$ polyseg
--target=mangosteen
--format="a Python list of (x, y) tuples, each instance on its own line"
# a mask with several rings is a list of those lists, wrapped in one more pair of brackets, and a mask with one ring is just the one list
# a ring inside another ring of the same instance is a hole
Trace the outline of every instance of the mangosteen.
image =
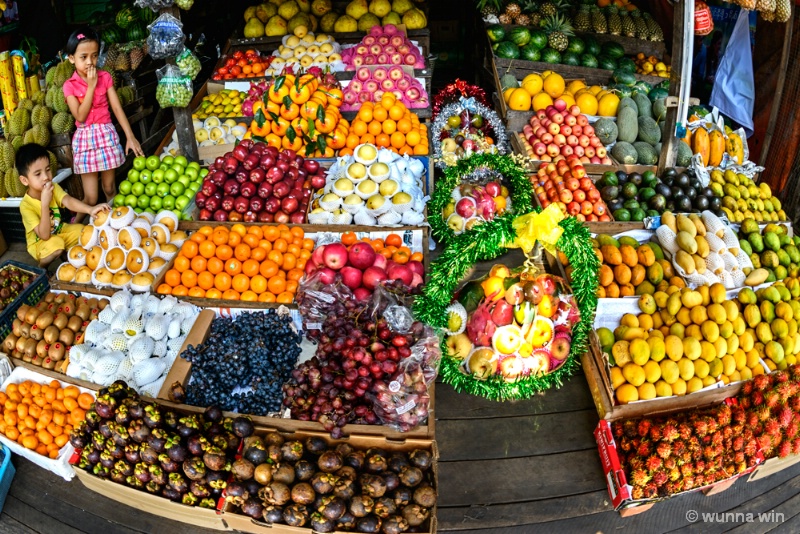
[(341, 530), (352, 530), (355, 526), (357, 517), (348, 510), (346, 510), (344, 514), (337, 520), (337, 528)]
[(282, 445), (272, 444), (268, 445), (266, 451), (268, 459), (275, 463), (279, 463), (283, 460)]
[(642, 182), (643, 178), (641, 174), (635, 172), (633, 173), (628, 174), (628, 182), (632, 183), (638, 187), (642, 184)]
[(196, 506), (198, 499), (196, 496), (190, 493), (188, 493), (183, 495), (181, 499), (181, 503), (188, 506)]
[(200, 480), (206, 475), (206, 465), (201, 458), (196, 457), (194, 458), (185, 460), (182, 465), (183, 472), (190, 480)]
[(168, 456), (175, 462), (181, 462), (185, 460), (187, 456), (187, 450), (181, 443), (181, 439), (178, 435), (169, 437), (165, 444), (164, 449)]
[(140, 444), (130, 443), (125, 446), (125, 457), (128, 462), (135, 464), (141, 461), (140, 450)]
[(144, 413), (142, 417), (143, 420), (146, 425), (151, 428), (157, 428), (161, 426), (162, 422), (161, 411), (158, 405), (153, 403), (148, 405), (144, 407)]
[(249, 417), (241, 416), (237, 416), (233, 421), (232, 426), (232, 430), (235, 435), (240, 438), (244, 438), (249, 436), (253, 434), (254, 428), (252, 421)]
[(221, 471), (207, 470), (206, 476), (206, 480), (209, 485), (212, 489), (225, 489), (227, 482), (228, 476), (226, 472)]
[(107, 445), (106, 449), (116, 460), (123, 459), (125, 455), (124, 447), (113, 442), (112, 440), (107, 441)]
[(400, 481), (405, 485), (409, 487), (415, 487), (423, 481), (424, 475), (421, 469), (417, 467), (412, 466), (402, 469), (399, 475)]
[(181, 437), (188, 438), (198, 432), (201, 426), (196, 415), (193, 414), (179, 419), (179, 421), (176, 430)]
[(105, 438), (110, 438), (113, 432), (113, 427), (114, 429), (115, 424), (113, 420), (103, 420), (98, 427), (98, 432)]
[(196, 434), (188, 438), (187, 443), (187, 448), (190, 454), (194, 456), (202, 456), (204, 452), (210, 445), (205, 437)]
[(334, 473), (338, 478), (342, 479), (342, 478), (356, 481), (357, 475), (356, 470), (349, 466), (344, 466), (338, 470)]
[(134, 419), (139, 419), (143, 418), (144, 414), (144, 408), (140, 402), (136, 401), (132, 401), (128, 406), (128, 410), (131, 418)]
[(272, 479), (273, 470), (273, 466), (266, 463), (262, 463), (256, 467), (254, 471), (253, 478), (259, 483), (263, 485), (269, 484)]
[(255, 466), (249, 460), (242, 458), (238, 458), (233, 464), (231, 470), (232, 474), (239, 480), (243, 481), (252, 479), (254, 474)]
[(306, 482), (300, 482), (292, 487), (291, 492), (291, 497), (292, 501), (298, 504), (309, 505), (314, 502), (316, 495), (311, 485)]
[(216, 509), (217, 505), (216, 501), (215, 499), (211, 497), (207, 497), (200, 500), (200, 502), (196, 505), (199, 507), (209, 509)]
[(429, 509), (435, 506), (437, 498), (436, 491), (429, 485), (426, 484), (419, 487), (414, 491), (413, 498), (414, 502), (419, 505)]
[(381, 497), (375, 504), (373, 511), (375, 515), (381, 518), (386, 518), (393, 514), (397, 513), (397, 507), (393, 499), (389, 497)]
[(303, 456), (304, 452), (304, 448), (302, 443), (298, 441), (291, 441), (289, 442), (285, 442), (281, 447), (281, 451), (284, 460), (291, 462), (296, 462), (300, 460)]
[(118, 469), (114, 468), (110, 472), (109, 478), (113, 481), (119, 484), (124, 484), (127, 476), (121, 473)]
[(315, 455), (319, 455), (323, 453), (327, 450), (328, 446), (325, 440), (319, 437), (313, 436), (306, 439), (305, 444), (306, 450)]
[(388, 468), (396, 473), (400, 473), (403, 468), (409, 466), (410, 464), (406, 455), (402, 453), (394, 453), (389, 456), (388, 461)]
[(347, 500), (351, 499), (355, 495), (356, 489), (356, 483), (354, 479), (342, 478), (337, 480), (335, 485), (333, 494), (337, 497)]
[(262, 485), (258, 483), (258, 482), (251, 478), (250, 480), (242, 481), (247, 491), (253, 495), (257, 495), (258, 491), (261, 489)]
[(283, 463), (278, 466), (273, 472), (272, 477), (273, 480), (279, 482), (289, 485), (293, 484), (296, 478), (294, 469), (287, 463)]
[(311, 480), (311, 484), (316, 492), (324, 495), (332, 492), (334, 489), (338, 479), (332, 474), (326, 473), (316, 473)]
[(383, 519), (382, 530), (383, 534), (401, 534), (409, 529), (409, 523), (401, 516), (397, 515), (393, 515)]
[(167, 475), (159, 465), (150, 465), (148, 468), (151, 477), (151, 481), (155, 481), (156, 483), (163, 486), (167, 483)]
[(185, 390), (181, 382), (175, 381), (170, 387), (168, 394), (169, 399), (173, 402), (180, 403), (184, 403), (186, 395)]
[(362, 490), (365, 494), (375, 498), (382, 497), (386, 491), (386, 484), (384, 478), (378, 475), (366, 474), (366, 473), (359, 476), (359, 482), (362, 488)]
[[(123, 380), (117, 380), (108, 386), (107, 390), (108, 394), (115, 398), (116, 400), (120, 401), (128, 397), (130, 388), (127, 383)], [(85, 320), (86, 320), (86, 317), (81, 317)], [(88, 307), (83, 309), (88, 310)]]
[(337, 452), (344, 458), (354, 450), (352, 446), (347, 443), (338, 443), (334, 449)]
[(146, 425), (142, 419), (136, 419), (130, 423), (128, 428), (128, 432), (131, 438), (134, 441), (138, 443), (145, 443), (151, 433), (151, 429)]
[(155, 464), (159, 462), (159, 455), (152, 447), (147, 444), (140, 444), (140, 457), (142, 462), (149, 464)]
[(242, 513), (254, 519), (261, 519), (264, 509), (263, 505), (257, 501), (251, 498), (242, 504), (241, 509)]
[(388, 466), (387, 456), (384, 450), (377, 449), (371, 449), (367, 452), (366, 461), (366, 470), (372, 473), (380, 474), (387, 470)]
[[(110, 470), (99, 463), (93, 466), (92, 473), (99, 478), (110, 478)], [(129, 479), (134, 477), (128, 477)], [(126, 481), (127, 483), (127, 478)]]
[(94, 448), (88, 452), (86, 457), (88, 464), (95, 465), (99, 463), (101, 454), (100, 450)]
[(350, 502), (349, 509), (352, 514), (357, 517), (363, 517), (371, 513), (374, 506), (374, 501), (369, 495), (355, 495)]
[(119, 424), (123, 425), (127, 425), (132, 419), (130, 415), (129, 409), (127, 405), (123, 403), (117, 407), (115, 417), (115, 421)]
[(208, 485), (199, 481), (192, 480), (189, 485), (190, 492), (199, 498), (207, 498), (210, 494), (210, 489)]
[(270, 432), (265, 435), (263, 439), (265, 445), (267, 446), (272, 445), (276, 445), (281, 446), (285, 441), (283, 436), (275, 432)]
[(352, 467), (357, 471), (363, 470), (366, 456), (365, 452), (361, 450), (355, 450), (345, 457), (344, 461), (345, 465)]
[(223, 470), (227, 460), (225, 453), (221, 450), (215, 447), (211, 447), (206, 450), (203, 456), (202, 461), (208, 469), (215, 470)]
[(226, 443), (226, 447), (225, 449), (233, 454), (237, 453), (242, 439), (232, 433), (227, 432), (223, 434)]
[(311, 479), (316, 472), (316, 467), (310, 462), (306, 460), (301, 460), (296, 463), (294, 467), (297, 479), (301, 481), (307, 481)]
[(272, 481), (271, 483), (265, 486), (259, 491), (258, 496), (261, 500), (267, 503), (279, 506), (283, 506), (290, 501), (291, 495), (290, 489), (287, 485), (280, 482)]
[(381, 526), (381, 519), (376, 516), (372, 515), (368, 515), (368, 516), (360, 518), (356, 521), (356, 532), (373, 533), (379, 533)]
[(310, 525), (312, 529), (316, 532), (326, 533), (329, 532), (334, 532), (336, 527), (336, 523), (332, 520), (325, 517), (319, 513), (315, 513), (311, 515), (310, 521)]
[(151, 477), (149, 470), (149, 466), (142, 462), (135, 465), (134, 471), (134, 475), (141, 483), (145, 484), (150, 481)]
[(417, 467), (423, 470), (427, 470), (431, 466), (433, 459), (431, 452), (427, 450), (421, 449), (415, 449), (409, 453), (409, 459), (412, 464)]
[(100, 465), (108, 469), (113, 468), (115, 461), (114, 457), (107, 451), (103, 450), (100, 455)]
[(251, 462), (255, 465), (259, 465), (265, 463), (268, 458), (267, 452), (260, 440), (258, 442), (251, 445), (245, 449), (243, 456), (245, 458)]
[(162, 419), (163, 427), (168, 429), (172, 431), (176, 431), (179, 421), (178, 416), (174, 413), (176, 412), (168, 411), (163, 413), (162, 414)]
[(417, 504), (411, 504), (404, 507), (401, 514), (411, 527), (419, 526), (428, 518), (429, 510)]
[(233, 481), (226, 486), (226, 500), (240, 506), (242, 503), (246, 502), (249, 497), (249, 493), (242, 483)]
[(130, 440), (130, 436), (128, 430), (126, 426), (122, 424), (112, 424), (112, 432), (111, 439), (118, 445), (124, 447), (128, 444)]
[(70, 442), (75, 449), (82, 449), (88, 446), (89, 442), (88, 435), (89, 434), (82, 431), (76, 429), (70, 432)]
[(265, 505), (262, 513), (264, 521), (268, 523), (283, 523), (283, 508), (279, 506), (273, 505)]
[(148, 438), (147, 442), (156, 452), (161, 453), (165, 451), (165, 446), (170, 436), (166, 432), (166, 431), (160, 428), (154, 428)]
[(410, 488), (404, 487), (400, 487), (393, 492), (393, 496), (395, 503), (398, 507), (403, 507), (408, 505), (413, 499), (413, 492)]
[(165, 472), (170, 473), (179, 472), (182, 466), (182, 462), (177, 462), (173, 460), (165, 453), (158, 456), (158, 459), (161, 467)]
[(319, 457), (317, 463), (320, 470), (327, 473), (332, 473), (340, 469), (344, 465), (341, 456), (335, 451), (328, 450), (322, 453)]
[(133, 464), (129, 464), (128, 462), (120, 460), (114, 463), (113, 469), (116, 470), (125, 477), (133, 475), (134, 471)]
[(384, 473), (383, 477), (386, 484), (387, 491), (393, 491), (401, 485), (401, 481), (398, 475), (392, 472), (389, 472), (385, 474)]
[(321, 498), (319, 505), (315, 507), (325, 518), (333, 520), (339, 519), (346, 511), (346, 505), (344, 500), (335, 496), (325, 496)]
[(181, 497), (181, 493), (177, 491), (177, 490), (170, 486), (167, 486), (162, 489), (162, 496), (167, 499), (173, 501), (178, 501)]
[(218, 423), (222, 420), (223, 416), (222, 410), (218, 405), (214, 405), (207, 407), (203, 414), (203, 418), (208, 422), (213, 423)]
[(285, 523), (290, 526), (301, 527), (307, 523), (309, 519), (309, 511), (306, 506), (298, 504), (293, 504), (285, 508), (283, 512), (283, 518)]
[(115, 410), (117, 403), (116, 399), (107, 394), (105, 395), (100, 395), (95, 399), (94, 409), (99, 417), (103, 419), (112, 419), (115, 415)]
[(147, 492), (156, 495), (160, 494), (163, 488), (163, 486), (152, 480), (151, 480), (146, 484), (145, 488)]
[(126, 485), (127, 485), (135, 489), (143, 489), (145, 484), (143, 483), (138, 479), (134, 476), (130, 476), (126, 478)]

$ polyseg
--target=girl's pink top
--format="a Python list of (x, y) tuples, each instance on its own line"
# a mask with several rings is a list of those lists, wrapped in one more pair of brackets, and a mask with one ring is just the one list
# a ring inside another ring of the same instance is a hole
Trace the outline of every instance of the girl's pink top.
[[(98, 78), (93, 97), (92, 106), (86, 120), (82, 123), (76, 122), (77, 126), (96, 124), (102, 124), (111, 123), (111, 117), (107, 94), (109, 88), (113, 87), (113, 82), (110, 74), (106, 71), (98, 70), (97, 72)], [(71, 95), (76, 97), (80, 103), (83, 103), (88, 87), (87, 82), (83, 80), (76, 71), (63, 85), (63, 89), (65, 98)]]

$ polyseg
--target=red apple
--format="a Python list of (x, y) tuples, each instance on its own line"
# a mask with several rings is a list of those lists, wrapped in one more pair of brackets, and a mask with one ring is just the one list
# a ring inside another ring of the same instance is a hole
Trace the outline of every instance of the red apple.
[(327, 267), (323, 267), (317, 271), (320, 281), (325, 284), (331, 284), (335, 279), (336, 275), (335, 271)]
[(354, 290), (361, 286), (362, 282), (362, 271), (354, 267), (349, 266), (345, 266), (340, 270), (344, 284), (352, 290)]
[(408, 266), (404, 265), (395, 264), (395, 265), (390, 266), (387, 272), (388, 279), (393, 280), (400, 280), (406, 285), (410, 285), (413, 279), (413, 273)]
[(345, 246), (340, 243), (333, 243), (328, 245), (327, 245), (323, 254), (323, 261), (326, 267), (330, 268), (337, 271), (343, 268), (347, 264), (348, 258), (348, 252)]
[(372, 266), (375, 267), (385, 270), (386, 269), (388, 264), (387, 259), (383, 256), (379, 254), (376, 254), (374, 261)]
[(363, 270), (373, 265), (374, 266), (376, 254), (372, 246), (365, 242), (358, 242), (353, 244), (348, 253), (348, 258), (349, 264), (358, 269)]
[(323, 258), (324, 252), (328, 245), (321, 245), (316, 247), (312, 253), (310, 260), (316, 267), (321, 267), (325, 266), (324, 260)]
[(372, 296), (372, 292), (364, 287), (359, 287), (353, 291), (355, 299), (359, 301), (363, 301), (367, 300)]
[(376, 288), (379, 283), (387, 279), (387, 273), (382, 269), (374, 266), (366, 269), (363, 274), (362, 281), (363, 285), (368, 289), (373, 290)]

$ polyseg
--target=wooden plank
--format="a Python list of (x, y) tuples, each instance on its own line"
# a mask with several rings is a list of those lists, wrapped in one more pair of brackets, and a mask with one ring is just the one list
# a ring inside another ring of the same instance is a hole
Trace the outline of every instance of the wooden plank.
[(594, 492), (578, 495), (532, 502), (486, 506), (476, 505), (461, 507), (438, 508), (437, 521), (439, 531), (456, 531), (478, 529), (495, 529), (511, 527), (519, 525), (528, 525), (529, 531), (539, 531), (541, 524), (582, 515), (590, 515), (609, 510), (610, 506), (607, 490), (599, 490)]
[(606, 489), (597, 449), (544, 456), (482, 461), (439, 461), (439, 484), (450, 489), (440, 494), (439, 506), (466, 506), (477, 503), (491, 504), (521, 502), (579, 494)]
[[(594, 406), (583, 410), (542, 415), (486, 419), (477, 424), (471, 419), (438, 421), (439, 430), (438, 443), (443, 460), (486, 460), (556, 454), (590, 449), (596, 451), (596, 440), (586, 430), (597, 425), (598, 417)], [(495, 439), (484, 439), (488, 434)], [(565, 425), (567, 419), (571, 424)]]
[[(678, 2), (673, 5), (673, 27), (672, 60), (673, 67), (671, 71), (669, 90), (669, 96), (679, 96), (683, 77), (682, 66), (684, 59), (684, 26), (687, 7), (685, 2)], [(675, 137), (675, 130), (678, 118), (678, 107), (669, 107), (666, 112), (663, 144), (657, 172), (659, 177), (667, 167), (674, 167), (677, 159), (677, 143), (681, 142)], [(688, 77), (692, 73), (684, 73)]]
[(88, 531), (76, 529), (63, 523), (58, 519), (40, 511), (12, 495), (8, 495), (5, 501), (3, 511), (21, 523), (40, 533), (79, 534)]
[(0, 531), (6, 534), (35, 534), (36, 531), (21, 523), (5, 513), (0, 514)]
[[(527, 400), (511, 401), (501, 403), (477, 396), (458, 393), (449, 384), (437, 383), (436, 387), (437, 397), (437, 420), (440, 422), (448, 420), (471, 420), (491, 418), (517, 417), (531, 415), (540, 415), (581, 410), (594, 407), (583, 377), (579, 374), (568, 379), (561, 388), (555, 388), (542, 392)], [(445, 435), (441, 434), (439, 439)]]

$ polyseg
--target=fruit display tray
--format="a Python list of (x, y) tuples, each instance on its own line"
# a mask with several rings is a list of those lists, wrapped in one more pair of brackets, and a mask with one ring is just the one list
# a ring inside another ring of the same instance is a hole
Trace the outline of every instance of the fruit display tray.
[[(435, 388), (432, 384), (429, 390), (430, 400), (430, 405), (427, 425), (422, 425), (409, 432), (398, 432), (387, 427), (379, 425), (361, 425), (349, 424), (343, 427), (344, 434), (350, 436), (356, 435), (377, 436), (393, 440), (420, 439), (434, 440), (435, 430)], [(178, 357), (166, 377), (159, 393), (157, 401), (162, 404), (183, 411), (193, 413), (202, 413), (205, 408), (173, 402), (169, 400), (169, 392), (173, 383), (178, 382), (184, 385), (188, 383), (191, 377), (191, 364), (182, 357)], [(302, 421), (288, 418), (261, 416), (251, 416), (254, 424), (287, 432), (323, 432), (322, 423), (311, 421)], [(189, 345), (198, 345), (204, 342), (210, 333), (210, 326), (216, 314), (209, 310), (202, 310), (182, 346), (180, 354), (184, 352)], [(238, 414), (226, 413), (224, 415), (234, 417)]]
[(37, 304), (48, 289), (49, 285), (46, 270), (31, 266), (12, 260), (8, 260), (0, 265), (0, 271), (6, 268), (14, 267), (32, 275), (33, 279), (29, 287), (21, 291), (17, 298), (0, 313), (0, 335), (4, 340), (11, 331), (11, 327), (17, 311), (22, 304), (33, 305)]

